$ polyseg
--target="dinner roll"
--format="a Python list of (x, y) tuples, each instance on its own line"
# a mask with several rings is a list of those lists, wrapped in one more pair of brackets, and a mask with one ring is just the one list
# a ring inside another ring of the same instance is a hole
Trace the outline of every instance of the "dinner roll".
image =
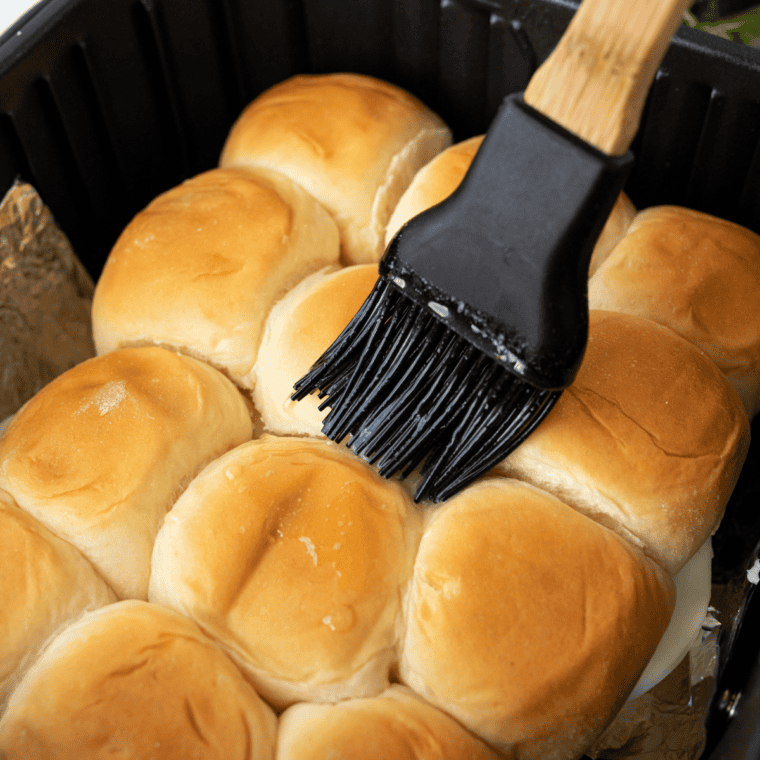
[(703, 350), (721, 369), (739, 394), (750, 418), (760, 409), (760, 236), (741, 226), (706, 214), (675, 206), (648, 208), (637, 215), (625, 236), (589, 283), (589, 299), (592, 308), (620, 311), (648, 318), (667, 326)]
[(391, 212), (418, 169), (451, 143), (451, 132), (441, 119), (417, 99), (395, 85), (365, 75), (339, 74), (294, 76), (259, 95), (242, 113), (231, 129), (220, 156), (220, 166), (263, 166), (282, 172), (301, 185), (328, 209), (336, 220), (341, 234), (344, 264), (375, 263), (383, 253), (384, 231)]
[[(386, 227), (385, 238), (386, 246), (405, 223), (415, 216), (446, 199), (459, 186), (483, 140), (482, 134), (450, 146), (419, 170), (397, 204)], [(637, 210), (626, 193), (620, 193), (593, 249), (589, 270), (590, 276), (625, 233)]]
[(197, 176), (157, 197), (126, 226), (110, 253), (95, 290), (93, 305), (93, 335), (99, 355), (120, 347), (146, 344), (170, 347), (211, 363), (244, 388), (251, 388), (250, 376), (265, 320), (271, 306), (305, 276), (339, 260), (338, 228), (323, 208), (285, 176), (263, 170), (256, 172), (214, 169)]
[(627, 232), (637, 212), (636, 208), (630, 199), (625, 193), (621, 191), (616, 201), (594, 247), (589, 265), (589, 277), (591, 277)]
[(667, 626), (674, 603), (673, 582), (661, 568), (620, 537), (537, 488), (508, 479), (489, 478), (465, 489), (433, 512), (421, 540), (407, 609), (400, 668), (401, 681), (514, 760), (575, 760), (604, 729), (626, 700)]
[(334, 704), (299, 703), (287, 709), (280, 718), (277, 742), (277, 760), (324, 760), (329, 757), (344, 760), (459, 760), (498, 760), (501, 756), (467, 731), (460, 724), (401, 685), (395, 684), (377, 697), (349, 700)]
[(386, 247), (401, 227), (413, 217), (444, 200), (459, 186), (483, 140), (484, 135), (478, 135), (448, 147), (417, 172), (412, 181), (399, 200), (386, 227), (385, 243)]
[(678, 572), (718, 526), (745, 459), (749, 442), (749, 424), (740, 399), (714, 364), (702, 352), (669, 329), (642, 318), (619, 313), (591, 311), (588, 347), (577, 377), (537, 429), (494, 470), (547, 489), (578, 510), (609, 527), (643, 549), (672, 575)]
[(90, 612), (61, 632), (49, 645), (15, 691), (0, 722), (0, 755), (6, 760), (102, 760), (106, 758), (135, 758), (159, 760), (273, 760), (277, 718), (231, 661), (195, 624), (172, 611), (131, 599)]
[(301, 434), (321, 436), (322, 420), (329, 410), (318, 411), (322, 400), (315, 393), (298, 402), (290, 400), (294, 384), (308, 372), (312, 365), (333, 342), (359, 309), (378, 279), (378, 269), (375, 263), (348, 267), (335, 271), (323, 271), (309, 277), (290, 291), (270, 312), (254, 370), (254, 402), (268, 431), (280, 434)]
[(78, 547), (120, 597), (147, 598), (152, 544), (164, 517), (179, 494), (206, 463), (252, 436), (251, 419), (241, 393), (218, 371), (200, 361), (160, 348), (143, 347), (116, 351), (79, 364), (51, 382), (22, 407), (0, 440), (0, 484), (19, 504), (55, 534)]
[(71, 545), (55, 536), (40, 523), (15, 505), (7, 495), (0, 495), (0, 628), (0, 715), (8, 696), (45, 641), (60, 628), (77, 617), (85, 610), (98, 608), (116, 600), (115, 595), (80, 552)]
[(158, 535), (154, 550), (149, 599), (192, 617), (234, 657), (264, 697), (278, 708), (299, 700), (325, 701), (377, 694), (388, 686), (403, 598), (409, 579), (418, 536), (418, 513), (401, 487), (380, 477), (361, 460), (327, 440), (266, 437), (241, 445), (207, 467), (181, 496)]

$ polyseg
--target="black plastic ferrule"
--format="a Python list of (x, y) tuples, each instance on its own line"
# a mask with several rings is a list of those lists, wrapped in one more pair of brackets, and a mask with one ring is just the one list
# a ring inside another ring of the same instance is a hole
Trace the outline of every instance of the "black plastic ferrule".
[(505, 99), (461, 185), (447, 200), (408, 222), (391, 243), (380, 265), (381, 275), (460, 334), (520, 377), (542, 389), (563, 389), (571, 383), (583, 357), (588, 334), (588, 268), (593, 247), (633, 165), (633, 155), (609, 156), (572, 134), (526, 104), (519, 94)]

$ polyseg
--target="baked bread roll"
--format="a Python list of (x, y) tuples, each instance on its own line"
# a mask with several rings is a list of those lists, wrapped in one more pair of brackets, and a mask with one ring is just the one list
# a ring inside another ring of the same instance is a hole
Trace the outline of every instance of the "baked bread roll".
[(131, 599), (89, 613), (61, 632), (49, 645), (15, 691), (0, 722), (0, 755), (6, 760), (102, 760), (115, 757), (175, 760), (182, 757), (197, 760), (272, 760), (277, 718), (229, 659), (195, 624), (172, 611)]
[(250, 376), (266, 317), (271, 306), (302, 278), (339, 260), (339, 240), (336, 225), (320, 205), (288, 178), (269, 171), (251, 172), (215, 169), (199, 175), (157, 197), (127, 225), (111, 251), (95, 290), (92, 315), (95, 345), (99, 355), (123, 346), (162, 345), (204, 360), (223, 371), (240, 386), (250, 389)]
[[(446, 199), (458, 187), (466, 173), (483, 139), (482, 134), (453, 145), (443, 151), (418, 171), (398, 202), (386, 226), (385, 239), (386, 247), (405, 223), (415, 216)], [(589, 276), (593, 273), (625, 233), (636, 212), (634, 205), (625, 193), (621, 193), (616, 202), (593, 250), (589, 268)]]
[(322, 420), (329, 410), (318, 411), (322, 400), (315, 393), (298, 402), (290, 400), (294, 384), (307, 373), (313, 364), (333, 342), (359, 309), (378, 279), (378, 269), (375, 263), (348, 267), (335, 271), (323, 271), (307, 278), (289, 292), (270, 312), (253, 372), (255, 405), (261, 416), (265, 429), (273, 433), (321, 436)]
[(321, 760), (332, 757), (344, 760), (498, 760), (501, 756), (467, 731), (454, 719), (421, 699), (410, 690), (395, 683), (378, 697), (349, 700), (334, 704), (299, 703), (287, 709), (280, 717), (277, 742), (277, 760)]
[(678, 572), (718, 526), (745, 459), (749, 442), (749, 424), (741, 401), (717, 367), (702, 352), (669, 329), (642, 318), (619, 313), (591, 311), (588, 347), (577, 377), (539, 427), (494, 470), (547, 489), (578, 510), (618, 532), (663, 566), (672, 575)]
[(424, 698), (462, 722), (469, 729), (515, 760), (575, 760), (604, 729), (625, 701), (665, 631), (674, 603), (673, 583), (666, 573), (629, 543), (540, 489), (508, 479), (490, 478), (468, 487), (433, 512), (423, 535), (416, 561), (406, 617), (400, 668), (401, 680)]
[(278, 84), (258, 96), (241, 114), (231, 129), (220, 157), (220, 166), (263, 166), (283, 173), (300, 184), (329, 210), (337, 222), (341, 234), (344, 264), (376, 263), (383, 253), (384, 230), (391, 212), (418, 169), (451, 143), (451, 132), (442, 120), (421, 102), (397, 86), (368, 76), (338, 73), (323, 75), (298, 75)]
[(151, 554), (156, 533), (173, 502), (199, 470), (211, 460), (251, 437), (253, 424), (240, 391), (218, 371), (197, 360), (160, 348), (143, 347), (116, 351), (79, 364), (51, 382), (22, 407), (0, 440), (0, 488), (56, 535), (76, 546), (91, 562), (120, 598), (147, 598)]
[(760, 236), (741, 226), (706, 214), (675, 206), (648, 208), (637, 215), (625, 236), (589, 283), (589, 299), (592, 308), (620, 311), (648, 318), (667, 326), (703, 350), (721, 369), (739, 394), (750, 418), (760, 409)]
[(83, 611), (100, 607), (117, 600), (114, 593), (77, 549), (50, 533), (44, 526), (11, 502), (9, 497), (0, 494), (0, 629), (0, 715), (8, 696), (45, 641), (59, 629), (79, 616)]
[(149, 599), (178, 611), (197, 621), (240, 665), (262, 695), (278, 708), (299, 700), (325, 701), (377, 694), (388, 686), (404, 592), (408, 583), (418, 534), (417, 513), (403, 489), (382, 479), (357, 458), (327, 440), (264, 437), (236, 448), (207, 467), (181, 496), (158, 535), (154, 550)]
[(483, 140), (484, 135), (478, 135), (450, 146), (419, 170), (395, 207), (386, 228), (385, 237), (386, 247), (398, 231), (410, 219), (447, 198), (459, 186)]
[(630, 199), (625, 193), (621, 192), (617, 199), (593, 249), (589, 265), (589, 277), (591, 277), (627, 232), (637, 212), (636, 208)]

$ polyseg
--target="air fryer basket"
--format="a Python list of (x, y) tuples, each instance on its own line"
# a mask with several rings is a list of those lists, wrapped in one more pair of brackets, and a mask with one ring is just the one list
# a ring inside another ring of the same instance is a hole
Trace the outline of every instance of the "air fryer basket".
[[(266, 87), (299, 72), (353, 71), (383, 77), (408, 89), (440, 113), (454, 129), (456, 139), (483, 132), (505, 94), (523, 89), (535, 67), (547, 56), (579, 4), (570, 0), (177, 0), (44, 0), (0, 38), (0, 193), (19, 176), (36, 187), (95, 278), (122, 227), (158, 193), (215, 164), (230, 125), (244, 106)], [(639, 208), (664, 202), (684, 205), (736, 221), (760, 233), (760, 52), (687, 28), (680, 29), (654, 83), (634, 149), (638, 162), (626, 189)], [(760, 603), (755, 595), (723, 673), (711, 719), (707, 756), (711, 760), (749, 760), (760, 756)], [(746, 567), (734, 560), (760, 539), (758, 446), (754, 444), (716, 543), (716, 561), (746, 574)]]

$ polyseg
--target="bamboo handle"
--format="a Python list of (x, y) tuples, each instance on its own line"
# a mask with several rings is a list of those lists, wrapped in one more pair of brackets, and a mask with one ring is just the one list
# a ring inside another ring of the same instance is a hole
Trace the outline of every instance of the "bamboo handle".
[(531, 79), (524, 93), (525, 102), (609, 155), (622, 155), (628, 150), (638, 128), (648, 90), (684, 13), (695, 0), (583, 0), (557, 46)]

